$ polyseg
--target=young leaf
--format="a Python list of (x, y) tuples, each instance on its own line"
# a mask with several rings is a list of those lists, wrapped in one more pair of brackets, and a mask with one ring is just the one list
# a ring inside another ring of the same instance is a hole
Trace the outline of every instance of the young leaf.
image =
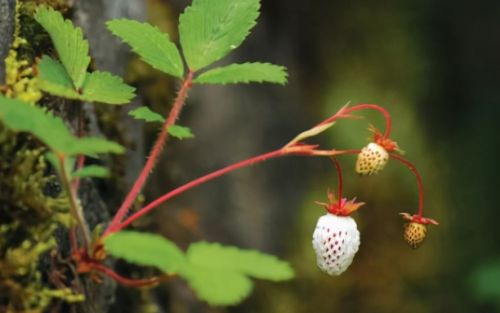
[(76, 171), (71, 174), (72, 177), (81, 177), (79, 178), (86, 177), (101, 177), (99, 178), (109, 177), (110, 171), (106, 168), (101, 166), (95, 165), (90, 165), (85, 167), (84, 167)]
[(77, 90), (82, 86), (85, 80), (86, 71), (90, 62), (89, 51), (89, 46), (87, 41), (83, 39), (83, 35), (81, 29), (76, 27), (68, 20), (64, 20), (60, 12), (56, 11), (49, 7), (40, 7), (35, 14), (35, 20), (42, 25), (44, 29), (48, 32), (52, 40), (62, 62), (65, 68), (72, 80), (74, 86)]
[(67, 156), (82, 154), (105, 153), (109, 152), (116, 153), (123, 153), (124, 149), (121, 145), (104, 139), (87, 137), (83, 138), (78, 138), (73, 136), (62, 120), (45, 111), (41, 108), (23, 102), (18, 100), (7, 98), (0, 94), (0, 118), (6, 126), (15, 131), (28, 132), (42, 141), (55, 152), (63, 154)]
[(194, 136), (189, 128), (178, 125), (172, 125), (168, 128), (168, 132), (170, 135), (179, 139), (182, 139), (193, 138)]
[(164, 117), (159, 114), (155, 112), (154, 112), (147, 107), (146, 106), (142, 106), (140, 107), (135, 109), (129, 112), (128, 114), (136, 119), (140, 120), (144, 120), (147, 122), (163, 122), (165, 121)]
[(179, 29), (181, 46), (187, 63), (190, 69), (194, 71), (201, 69), (224, 57), (232, 50), (238, 47), (246, 37), (253, 26), (255, 25), (259, 12), (260, 5), (259, 0), (193, 0), (192, 5), (188, 7), (180, 17)]
[(187, 257), (190, 264), (212, 269), (218, 269), (226, 271), (232, 271), (251, 276), (255, 278), (277, 281), (288, 280), (294, 277), (294, 272), (288, 263), (280, 260), (274, 256), (266, 254), (253, 250), (245, 250), (229, 246), (223, 246), (217, 243), (197, 242), (199, 243), (191, 244), (187, 252)]
[(161, 236), (152, 234), (129, 231), (121, 231), (108, 236), (104, 241), (104, 244), (107, 252), (116, 257), (122, 258), (132, 263), (149, 266), (154, 266), (160, 269), (166, 273), (177, 273), (183, 266), (185, 262), (185, 257), (182, 251), (172, 242)]
[(183, 278), (187, 281), (190, 286), (196, 293), (199, 298), (204, 300), (211, 305), (233, 305), (240, 302), (249, 295), (252, 290), (253, 285), (251, 280), (247, 277), (239, 273), (216, 269), (201, 266), (189, 265), (182, 274)]
[(219, 84), (242, 83), (258, 82), (260, 83), (264, 82), (275, 83), (283, 85), (287, 82), (287, 76), (286, 69), (282, 66), (275, 65), (267, 63), (263, 63), (255, 62), (256, 63), (233, 64), (226, 66), (212, 69), (202, 74), (195, 79), (195, 83), (210, 84)]
[(138, 54), (142, 59), (153, 67), (161, 71), (179, 78), (182, 77), (184, 72), (183, 63), (176, 45), (170, 40), (168, 34), (161, 32), (158, 28), (147, 23), (141, 23), (133, 20), (123, 19), (109, 21), (105, 24), (112, 33), (120, 38), (131, 46), (134, 52)]
[(87, 77), (83, 86), (83, 91), (81, 96), (81, 100), (101, 102), (111, 104), (124, 104), (129, 102), (134, 96), (135, 88), (132, 87), (124, 83), (121, 77), (112, 75), (108, 72), (95, 71), (95, 72), (87, 74)]

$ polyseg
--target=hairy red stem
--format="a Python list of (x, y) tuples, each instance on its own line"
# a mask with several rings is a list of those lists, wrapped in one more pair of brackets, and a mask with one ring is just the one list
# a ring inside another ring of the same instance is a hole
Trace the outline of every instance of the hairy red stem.
[(361, 110), (368, 109), (379, 111), (384, 117), (386, 122), (386, 126), (384, 136), (385, 139), (389, 138), (391, 130), (392, 124), (392, 120), (390, 115), (388, 111), (384, 108), (378, 105), (374, 104), (361, 104), (350, 107), (344, 107), (338, 112), (334, 115), (319, 124), (320, 125), (329, 123), (333, 122), (339, 118), (348, 117), (349, 113)]
[(139, 176), (119, 209), (108, 227), (104, 233), (104, 235), (114, 230), (126, 215), (146, 181), (149, 174), (153, 169), (168, 137), (168, 130), (175, 122), (180, 114), (189, 90), (192, 86), (193, 72), (190, 71), (185, 78), (175, 100), (171, 110), (166, 120), (163, 125), (159, 135), (151, 151), (151, 153)]
[(424, 216), (423, 215), (424, 201), (424, 188), (422, 179), (418, 171), (414, 165), (412, 163), (405, 159), (399, 156), (394, 154), (390, 154), (390, 157), (398, 161), (399, 161), (408, 167), (414, 174), (415, 175), (418, 187), (419, 194), (418, 205), (418, 211), (417, 215), (420, 217)]
[(129, 217), (122, 223), (113, 228), (110, 232), (116, 232), (126, 227), (164, 202), (182, 193), (199, 185), (221, 176), (235, 170), (264, 161), (269, 159), (292, 154), (307, 154), (307, 150), (312, 146), (301, 146), (305, 148), (301, 150), (299, 145), (297, 149), (279, 149), (271, 152), (247, 159), (223, 168), (194, 180), (169, 192), (153, 201)]

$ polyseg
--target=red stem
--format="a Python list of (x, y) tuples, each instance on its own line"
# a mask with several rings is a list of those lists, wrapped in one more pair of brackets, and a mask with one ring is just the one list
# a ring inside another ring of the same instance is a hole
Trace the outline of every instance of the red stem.
[(126, 215), (142, 188), (149, 174), (153, 169), (168, 137), (168, 128), (173, 125), (177, 119), (185, 102), (188, 92), (192, 85), (193, 74), (190, 70), (185, 78), (180, 89), (170, 112), (153, 147), (150, 155), (139, 176), (109, 225), (104, 234), (108, 233), (118, 225)]
[(405, 165), (413, 172), (416, 177), (419, 193), (419, 199), (417, 216), (421, 217), (423, 216), (424, 198), (424, 188), (422, 179), (418, 171), (414, 165), (412, 163), (405, 159), (399, 156), (394, 154), (390, 154), (390, 157), (398, 161), (399, 161)]
[(343, 180), (341, 168), (337, 158), (333, 157), (331, 157), (331, 159), (334, 164), (336, 168), (338, 179), (338, 199), (340, 205), (342, 202), (343, 183)]
[(161, 279), (159, 277), (155, 277), (146, 279), (132, 279), (124, 277), (119, 274), (115, 272), (111, 269), (101, 264), (97, 263), (91, 263), (91, 267), (98, 271), (100, 271), (124, 286), (129, 287), (144, 287), (151, 286), (155, 285), (159, 283)]
[(241, 161), (196, 179), (167, 193), (153, 201), (129, 217), (122, 223), (114, 227), (109, 229), (108, 233), (116, 232), (126, 227), (164, 202), (186, 191), (206, 182), (221, 176), (232, 171), (257, 163), (273, 158), (291, 154), (305, 154), (305, 152), (309, 147), (304, 145), (305, 149), (288, 150), (282, 149), (277, 150)]
[(374, 104), (360, 104), (350, 107), (346, 107), (342, 109), (334, 115), (319, 124), (320, 125), (333, 122), (339, 118), (345, 117), (349, 117), (349, 113), (361, 110), (368, 109), (379, 111), (384, 117), (386, 122), (386, 126), (384, 135), (384, 139), (390, 138), (390, 134), (392, 125), (392, 120), (390, 115), (388, 111), (384, 108), (378, 105)]

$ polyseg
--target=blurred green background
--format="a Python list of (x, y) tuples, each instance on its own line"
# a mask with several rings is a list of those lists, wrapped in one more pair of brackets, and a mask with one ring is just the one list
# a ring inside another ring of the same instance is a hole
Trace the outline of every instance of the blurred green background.
[[(272, 161), (234, 174), (192, 191), (159, 211), (147, 227), (156, 229), (184, 244), (202, 238), (263, 250), (291, 260), (298, 278), (287, 284), (258, 283), (254, 294), (237, 307), (224, 309), (195, 304), (173, 284), (157, 292), (170, 295), (168, 305), (173, 312), (283, 312), (295, 313), (324, 312), (500, 312), (500, 252), (499, 209), (496, 197), (499, 188), (500, 112), (500, 1), (329, 1), (263, 0), (260, 21), (245, 44), (230, 57), (231, 61), (259, 60), (283, 64), (289, 68), (290, 82), (286, 87), (262, 86), (202, 87), (194, 91), (182, 120), (197, 133), (194, 141), (173, 143), (145, 195), (150, 199), (169, 188), (235, 161), (279, 147), (296, 134), (337, 111), (345, 103), (375, 103), (385, 106), (391, 113), (395, 122), (392, 136), (423, 175), (426, 192), (426, 215), (440, 221), (440, 227), (430, 226), (426, 243), (417, 250), (411, 250), (402, 239), (403, 222), (398, 212), (416, 212), (417, 192), (414, 176), (402, 165), (392, 161), (381, 174), (371, 177), (358, 177), (354, 172), (354, 157), (340, 158), (345, 173), (345, 195), (367, 203), (355, 216), (361, 233), (361, 247), (350, 268), (340, 277), (328, 277), (317, 268), (311, 244), (312, 231), (323, 209), (313, 204), (315, 200), (325, 201), (327, 188), (336, 188), (335, 170), (328, 160), (299, 158)], [(340, 122), (317, 142), (329, 148), (359, 149), (367, 143), (369, 122), (383, 129), (383, 120), (375, 113), (367, 112), (365, 120)], [(148, 0), (149, 19), (174, 37), (177, 17), (189, 1)], [(154, 79), (141, 86), (141, 77), (131, 77), (142, 89), (147, 103), (161, 111), (172, 95), (173, 83), (149, 72)]]

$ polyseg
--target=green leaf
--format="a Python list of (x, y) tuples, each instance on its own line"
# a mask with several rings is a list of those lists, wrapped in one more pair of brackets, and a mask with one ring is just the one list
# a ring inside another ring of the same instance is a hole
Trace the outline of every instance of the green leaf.
[(83, 88), (81, 100), (101, 102), (111, 104), (124, 104), (129, 102), (134, 96), (134, 88), (124, 83), (121, 77), (113, 75), (108, 72), (96, 71), (92, 73), (88, 73)]
[(47, 92), (57, 96), (74, 99), (80, 99), (81, 95), (76, 92), (73, 86), (71, 79), (68, 75), (62, 64), (48, 56), (44, 55), (41, 60), (38, 66), (39, 76), (38, 84), (41, 89)]
[(71, 141), (67, 145), (64, 149), (59, 151), (63, 152), (69, 155), (77, 155), (82, 154), (89, 155), (105, 153), (114, 153), (119, 154), (124, 153), (125, 150), (123, 146), (115, 142), (109, 141), (105, 139), (94, 137), (82, 137), (84, 138), (73, 137)]
[(259, 0), (193, 0), (192, 5), (188, 7), (180, 17), (179, 29), (181, 46), (187, 63), (191, 70), (196, 71), (224, 57), (231, 51), (239, 46), (247, 36), (252, 27), (256, 24), (256, 20), (259, 14), (260, 5)]
[(293, 271), (287, 262), (278, 260), (275, 256), (268, 255), (252, 250), (243, 250), (235, 247), (225, 246), (215, 243), (198, 242), (191, 245), (186, 253), (187, 263), (179, 274), (186, 279), (191, 287), (195, 290), (199, 297), (214, 305), (229, 305), (238, 303), (249, 294), (252, 288), (252, 283), (246, 276), (275, 281), (279, 281), (291, 279), (294, 275)]
[(39, 87), (43, 90), (57, 96), (61, 96), (67, 98), (85, 101), (93, 101), (111, 104), (124, 104), (129, 102), (134, 96), (134, 88), (124, 83), (121, 77), (115, 76), (107, 72), (98, 71), (86, 74), (86, 79), (79, 93), (74, 89), (68, 76), (62, 64), (48, 56), (44, 55), (41, 60), (39, 66), (40, 77), (39, 82)]
[(155, 112), (154, 112), (147, 107), (143, 106), (130, 111), (128, 114), (136, 119), (140, 120), (144, 120), (147, 122), (163, 122), (165, 121), (164, 117), (159, 114)]
[(191, 265), (182, 273), (183, 278), (185, 278), (189, 285), (197, 294), (199, 298), (204, 300), (213, 305), (232, 305), (240, 302), (249, 295), (252, 290), (253, 285), (250, 279), (240, 273), (208, 268), (207, 267)]
[(217, 243), (198, 242), (190, 246), (187, 252), (187, 256), (190, 264), (212, 269), (217, 269), (227, 271), (232, 271), (248, 275), (256, 278), (277, 281), (288, 280), (294, 277), (294, 272), (288, 263), (280, 260), (274, 256), (262, 253), (255, 250), (245, 250), (230, 246), (223, 246)]
[(72, 177), (81, 177), (79, 178), (86, 177), (101, 177), (101, 178), (105, 177), (109, 177), (110, 173), (108, 169), (104, 167), (96, 165), (91, 165), (84, 167), (76, 171), (71, 174)]
[(261, 83), (264, 82), (275, 83), (283, 85), (287, 82), (287, 75), (285, 67), (266, 63), (254, 62), (256, 63), (233, 64), (226, 66), (212, 69), (202, 74), (195, 79), (195, 83), (210, 84), (225, 84), (244, 83), (257, 82)]
[(182, 77), (184, 73), (183, 63), (176, 45), (170, 39), (168, 34), (161, 32), (158, 28), (147, 23), (141, 23), (137, 21), (125, 19), (119, 19), (106, 22), (108, 28), (112, 33), (120, 38), (131, 46), (134, 52), (138, 54), (142, 59), (153, 67), (168, 74), (178, 77)]
[(168, 129), (168, 133), (172, 136), (178, 138), (178, 139), (182, 139), (193, 138), (194, 136), (189, 128), (183, 126), (177, 125), (171, 125)]
[(183, 253), (175, 244), (163, 237), (158, 235), (129, 231), (121, 231), (108, 236), (104, 241), (106, 251), (116, 257), (122, 258), (132, 263), (149, 266), (154, 266), (167, 273), (177, 273), (183, 266), (185, 262), (185, 257)]
[(59, 11), (55, 11), (49, 7), (40, 7), (35, 14), (35, 20), (42, 25), (44, 29), (48, 32), (52, 40), (62, 62), (72, 81), (75, 88), (78, 89), (84, 84), (87, 69), (90, 62), (89, 51), (89, 46), (87, 41), (83, 39), (83, 35), (81, 29), (74, 26), (71, 21), (64, 19)]
[(73, 136), (62, 120), (41, 108), (13, 99), (9, 99), (0, 94), (0, 118), (6, 126), (15, 131), (28, 132), (41, 140), (55, 152), (69, 156), (81, 154), (105, 153), (109, 152), (116, 153), (123, 153), (124, 149), (121, 145), (104, 139), (90, 137), (80, 138)]

